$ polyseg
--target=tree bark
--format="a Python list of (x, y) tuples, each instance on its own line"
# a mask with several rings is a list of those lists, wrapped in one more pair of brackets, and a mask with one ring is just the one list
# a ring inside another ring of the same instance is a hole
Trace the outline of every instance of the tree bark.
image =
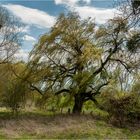
[(72, 110), (73, 114), (80, 114), (81, 113), (84, 101), (81, 95), (80, 94), (76, 94), (74, 97), (74, 101), (73, 112)]

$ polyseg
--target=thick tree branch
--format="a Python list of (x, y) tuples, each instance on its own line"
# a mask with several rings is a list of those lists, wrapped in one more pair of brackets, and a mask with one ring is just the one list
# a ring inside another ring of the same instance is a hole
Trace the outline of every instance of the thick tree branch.
[(56, 92), (55, 95), (61, 94), (61, 93), (65, 92), (70, 93), (70, 90), (66, 89), (62, 89), (62, 90)]
[(109, 82), (105, 82), (107, 83), (104, 83), (98, 86), (95, 92), (91, 93), (91, 95), (95, 95), (94, 96), (100, 93), (101, 88), (109, 84)]
[(111, 57), (118, 49), (118, 45), (119, 44), (115, 43), (116, 44), (114, 48), (107, 57), (103, 63), (101, 60), (101, 64), (100, 68), (97, 69), (93, 74), (94, 76), (98, 74), (103, 70), (105, 65), (107, 64)]
[(34, 90), (35, 90), (39, 93), (41, 93), (39, 94), (43, 96), (43, 94), (41, 90), (35, 86), (30, 83), (31, 84), (29, 84), (31, 88), (29, 89)]
[(10, 67), (13, 73), (16, 77), (20, 79), (24, 82), (27, 82), (30, 86), (31, 91), (32, 90), (36, 90), (40, 95), (43, 95), (42, 91), (38, 88), (32, 84), (31, 83), (31, 82), (26, 79), (26, 77), (24, 77), (24, 78), (19, 76), (14, 70), (12, 67), (13, 66)]

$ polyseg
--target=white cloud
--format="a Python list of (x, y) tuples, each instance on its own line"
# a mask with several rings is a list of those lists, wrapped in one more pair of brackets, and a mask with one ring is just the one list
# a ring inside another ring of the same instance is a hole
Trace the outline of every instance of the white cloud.
[(71, 5), (75, 5), (79, 3), (80, 1), (86, 3), (84, 4), (88, 4), (92, 1), (90, 0), (55, 0), (55, 4), (66, 4), (67, 6)]
[(29, 54), (29, 52), (25, 50), (21, 49), (17, 51), (14, 55), (15, 58), (17, 58), (15, 59), (19, 61), (22, 60), (26, 62), (27, 62)]
[(33, 37), (28, 35), (24, 35), (23, 40), (28, 41), (32, 41), (33, 42), (37, 40)]
[(30, 28), (27, 24), (27, 26), (21, 28), (21, 31), (25, 33), (27, 33), (28, 32), (29, 34)]
[[(95, 19), (96, 23), (101, 24), (105, 23), (107, 20), (113, 18), (116, 12), (118, 12), (115, 8), (109, 9), (102, 8), (98, 8), (93, 6), (89, 6), (89, 5), (91, 1), (92, 0), (55, 0), (55, 3), (58, 4), (64, 4), (66, 7), (67, 8), (71, 11), (75, 11), (78, 12), (81, 18), (86, 18), (90, 17), (94, 19)], [(86, 4), (88, 5), (82, 6), (79, 4), (80, 1), (85, 3)]]
[(49, 28), (54, 24), (56, 20), (55, 17), (50, 15), (43, 11), (37, 9), (29, 8), (24, 6), (11, 4), (6, 4), (8, 5), (3, 5), (1, 6), (5, 7), (15, 15), (21, 19), (23, 23), (31, 25), (33, 25), (37, 26), (41, 28)]
[(87, 6), (83, 6), (79, 7), (81, 6), (76, 6), (74, 7), (75, 11), (77, 11), (81, 17), (82, 18), (86, 18), (90, 17), (94, 19), (95, 19), (95, 20), (98, 24), (102, 24), (104, 23), (109, 19), (113, 18), (115, 13), (118, 11), (114, 8), (110, 9), (99, 8)]

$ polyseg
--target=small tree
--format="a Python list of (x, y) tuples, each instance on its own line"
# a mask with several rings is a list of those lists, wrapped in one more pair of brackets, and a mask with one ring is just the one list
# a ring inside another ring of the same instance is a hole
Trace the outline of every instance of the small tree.
[(20, 62), (16, 63), (11, 63), (0, 65), (4, 67), (1, 68), (1, 74), (2, 72), (3, 76), (1, 76), (0, 87), (0, 94), (1, 98), (0, 101), (2, 104), (4, 106), (11, 109), (15, 115), (21, 108), (22, 108), (25, 103), (28, 93), (28, 86), (27, 82), (26, 82), (22, 79), (16, 76), (22, 73), (25, 68), (26, 65), (24, 63)]

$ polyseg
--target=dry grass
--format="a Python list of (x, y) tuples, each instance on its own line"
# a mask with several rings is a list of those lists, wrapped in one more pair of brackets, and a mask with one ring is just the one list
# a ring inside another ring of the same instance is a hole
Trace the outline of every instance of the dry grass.
[(45, 116), (47, 115), (34, 114), (30, 114), (22, 115), (18, 118), (14, 118), (4, 117), (5, 119), (1, 118), (0, 121), (0, 132), (2, 136), (0, 137), (11, 138), (22, 138), (20, 139), (29, 138), (78, 138), (82, 138), (99, 139), (103, 138), (107, 139), (112, 138), (110, 139), (115, 139), (140, 138), (139, 130), (138, 130), (131, 132), (127, 129), (122, 129), (113, 127), (112, 125), (108, 124), (103, 121), (99, 120), (95, 120), (91, 115), (87, 115), (77, 116), (67, 115)]

